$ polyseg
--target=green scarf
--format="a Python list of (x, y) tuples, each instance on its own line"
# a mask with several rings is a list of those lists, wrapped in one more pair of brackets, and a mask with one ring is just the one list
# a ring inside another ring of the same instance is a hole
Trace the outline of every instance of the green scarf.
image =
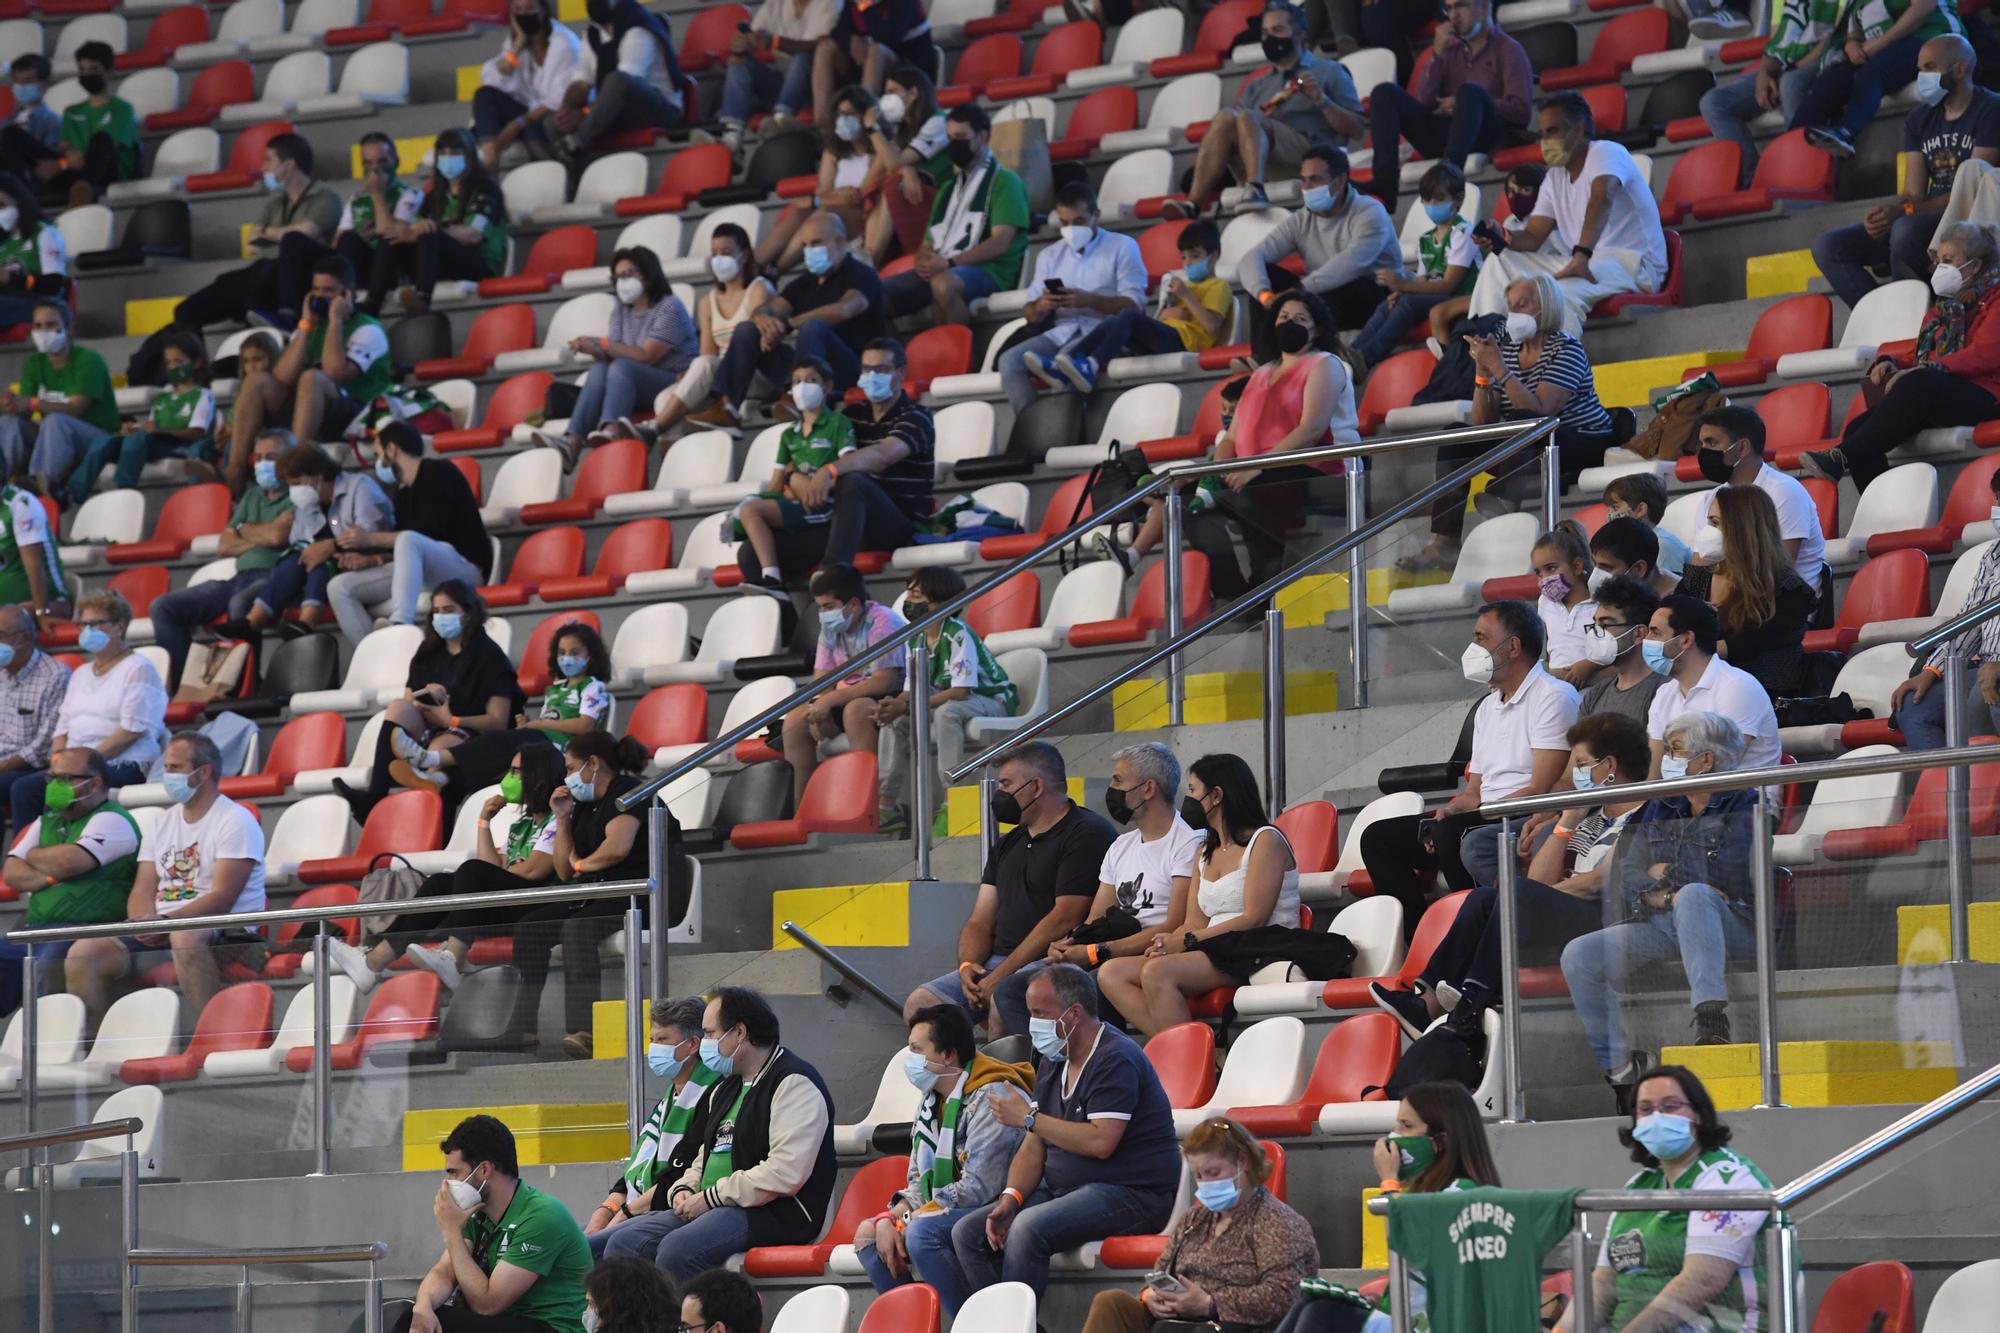
[(2000, 278), (2000, 269), (1990, 274), (1983, 273), (1954, 297), (1937, 299), (1921, 325), (1917, 340), (1915, 364), (1924, 365), (1961, 350), (1972, 313), (1986, 298)]
[(690, 1078), (679, 1094), (671, 1099), (663, 1097), (641, 1132), (631, 1159), (622, 1175), (635, 1196), (652, 1188), (691, 1122), (695, 1108), (709, 1087), (721, 1078), (697, 1059)]
[(952, 1183), (957, 1177), (958, 1165), (955, 1140), (969, 1071), (962, 1071), (950, 1094), (942, 1099), (941, 1112), (939, 1100), (936, 1096), (926, 1098), (922, 1113), (913, 1126), (914, 1162), (917, 1173), (916, 1198), (913, 1202), (920, 1206), (930, 1201), (938, 1190)]

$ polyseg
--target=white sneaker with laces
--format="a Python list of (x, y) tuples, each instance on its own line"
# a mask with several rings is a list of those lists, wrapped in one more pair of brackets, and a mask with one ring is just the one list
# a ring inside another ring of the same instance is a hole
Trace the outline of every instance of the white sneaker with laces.
[(330, 961), (351, 979), (360, 994), (370, 993), (381, 977), (368, 965), (365, 952), (358, 947), (338, 939), (329, 939), (327, 946)]
[(405, 955), (413, 964), (437, 975), (447, 990), (455, 991), (462, 979), (460, 967), (456, 958), (450, 951), (442, 947), (432, 948), (413, 943), (406, 948)]

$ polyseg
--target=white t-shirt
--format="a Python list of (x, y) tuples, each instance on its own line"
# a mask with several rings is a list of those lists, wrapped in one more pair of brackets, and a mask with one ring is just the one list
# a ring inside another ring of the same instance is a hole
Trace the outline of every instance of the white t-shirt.
[(1650, 260), (1663, 275), (1667, 266), (1667, 253), (1656, 200), (1627, 148), (1606, 139), (1592, 141), (1581, 176), (1571, 179), (1567, 166), (1549, 169), (1532, 216), (1551, 218), (1565, 247), (1572, 247), (1580, 240), (1594, 182), (1604, 176), (1612, 179), (1607, 218), (1594, 246), (1597, 251), (1625, 250)]
[(231, 910), (235, 912), (262, 911), (266, 906), (265, 873), (265, 842), (256, 813), (220, 794), (200, 821), (189, 823), (184, 805), (169, 806), (152, 836), (152, 861), (157, 871), (156, 909), (163, 917), (183, 912), (187, 904), (213, 888), (215, 864), (222, 859), (245, 859), (251, 862), (250, 875)]
[[(1808, 585), (1817, 591), (1826, 564), (1824, 553), (1825, 542), (1818, 508), (1811, 495), (1798, 479), (1764, 463), (1752, 483), (1768, 495), (1775, 507), (1782, 539), (1801, 541), (1795, 560), (1795, 570)], [(1707, 524), (1715, 493), (1712, 489), (1699, 497), (1695, 519), (1696, 529)]]
[(366, 372), (375, 362), (388, 355), (390, 350), (387, 334), (383, 328), (376, 324), (364, 324), (358, 326), (348, 335), (345, 346), (346, 355), (354, 364), (358, 372)]
[(55, 733), (66, 738), (66, 746), (98, 748), (114, 731), (127, 730), (139, 735), (125, 750), (107, 759), (148, 768), (160, 754), (165, 728), (166, 692), (154, 666), (144, 657), (134, 651), (118, 661), (107, 674), (100, 676), (88, 660), (72, 672), (58, 715)]
[(1177, 813), (1170, 831), (1149, 843), (1137, 827), (1117, 837), (1106, 852), (1100, 872), (1100, 882), (1116, 887), (1115, 905), (1131, 911), (1143, 927), (1151, 928), (1163, 924), (1169, 915), (1174, 879), (1190, 877), (1205, 834), (1188, 826)]
[[(88, 852), (100, 866), (137, 853), (140, 843), (137, 829), (131, 821), (110, 810), (101, 809), (90, 817), (71, 844)], [(11, 855), (21, 856), (40, 845), (40, 817), (27, 826), (11, 848)]]
[(17, 489), (9, 503), (9, 512), (16, 546), (34, 544), (46, 546), (49, 541), (49, 530), (47, 510), (37, 495), (25, 489)]
[(1498, 689), (1490, 690), (1477, 709), (1468, 771), (1480, 775), (1483, 800), (1498, 801), (1526, 786), (1532, 777), (1533, 750), (1569, 750), (1567, 733), (1578, 717), (1580, 698), (1574, 687), (1549, 675), (1538, 662), (1509, 699), (1503, 700)]
[(1670, 677), (1655, 695), (1648, 717), (1648, 735), (1653, 741), (1664, 742), (1667, 725), (1684, 713), (1707, 712), (1729, 717), (1744, 734), (1746, 746), (1739, 768), (1772, 767), (1782, 762), (1779, 728), (1769, 695), (1755, 678), (1714, 655), (1692, 689), (1684, 691), (1680, 683)]
[(1594, 599), (1587, 598), (1572, 608), (1538, 596), (1536, 602), (1537, 610), (1544, 628), (1546, 641), (1545, 660), (1551, 670), (1561, 670), (1585, 659), (1584, 645), (1587, 629), (1593, 624), (1596, 607)]

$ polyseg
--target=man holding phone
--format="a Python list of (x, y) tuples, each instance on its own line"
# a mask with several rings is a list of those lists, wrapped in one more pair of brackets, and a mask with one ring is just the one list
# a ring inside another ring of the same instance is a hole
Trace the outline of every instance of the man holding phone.
[(1056, 390), (1070, 387), (1053, 367), (1056, 356), (1106, 317), (1128, 310), (1143, 310), (1149, 279), (1137, 242), (1132, 236), (1105, 230), (1099, 225), (1097, 199), (1087, 184), (1072, 181), (1058, 191), (1052, 219), (1062, 238), (1039, 253), (1024, 315), (1039, 332), (1003, 351), (997, 363), (1003, 386), (1017, 416), (1036, 398), (1038, 382)]
[(268, 426), (288, 426), (302, 442), (337, 441), (360, 412), (391, 386), (394, 372), (387, 335), (379, 321), (355, 307), (353, 268), (344, 257), (332, 253), (315, 262), (306, 307), (279, 360), (270, 373), (250, 376), (240, 387), (232, 418), (232, 439), (224, 471), (232, 486), (241, 487), (252, 442)]

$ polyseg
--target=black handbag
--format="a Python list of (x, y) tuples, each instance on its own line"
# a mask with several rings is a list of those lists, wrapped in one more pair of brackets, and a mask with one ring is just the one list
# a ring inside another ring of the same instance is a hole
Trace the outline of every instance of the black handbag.
[(1230, 931), (1196, 942), (1218, 970), (1245, 980), (1264, 967), (1274, 963), (1288, 963), (1302, 970), (1307, 979), (1321, 981), (1347, 977), (1358, 955), (1355, 946), (1345, 936), (1323, 931), (1311, 931), (1292, 927), (1267, 925), (1242, 931)]
[(1114, 905), (1101, 917), (1083, 924), (1070, 933), (1072, 944), (1102, 944), (1136, 935), (1142, 928), (1135, 915), (1130, 909)]
[[(1117, 440), (1107, 444), (1106, 457), (1091, 469), (1064, 526), (1067, 531), (1082, 521), (1086, 503), (1093, 514), (1099, 514), (1128, 497), (1152, 478), (1151, 464), (1139, 450), (1122, 448)], [(1058, 551), (1058, 564), (1065, 574), (1085, 560), (1085, 533)], [(1133, 572), (1129, 556), (1113, 541), (1100, 544), (1120, 565), (1127, 577)]]

